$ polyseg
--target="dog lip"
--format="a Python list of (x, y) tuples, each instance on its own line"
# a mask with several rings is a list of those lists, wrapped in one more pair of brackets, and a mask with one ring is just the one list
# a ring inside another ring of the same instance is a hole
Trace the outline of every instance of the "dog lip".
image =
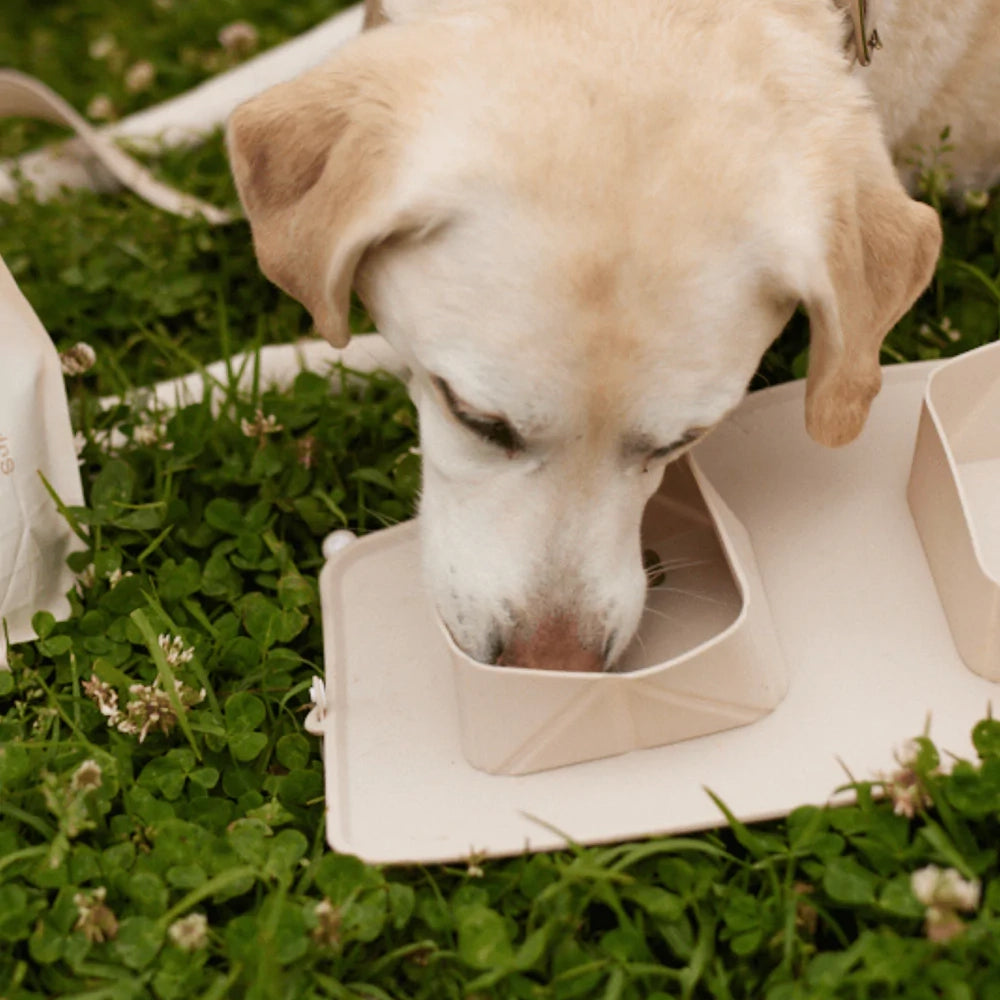
[(504, 650), (504, 646), (503, 641), (499, 633), (495, 631), (491, 636), (489, 643), (490, 654), (488, 662), (492, 665), (501, 665), (501, 660)]
[(498, 629), (492, 632), (486, 645), (488, 650), (487, 656), (481, 659), (473, 655), (456, 636), (453, 630), (439, 610), (436, 616), (439, 624), (455, 649), (468, 659), (487, 666), (493, 666), (500, 665), (500, 661), (503, 651), (503, 641)]

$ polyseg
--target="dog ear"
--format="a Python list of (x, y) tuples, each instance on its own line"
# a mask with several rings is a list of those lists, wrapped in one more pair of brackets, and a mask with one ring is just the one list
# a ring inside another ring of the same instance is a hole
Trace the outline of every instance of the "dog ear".
[(932, 277), (942, 243), (940, 220), (933, 208), (910, 199), (900, 183), (886, 153), (880, 148), (875, 162), (869, 161), (869, 171), (855, 172), (850, 185), (841, 185), (827, 237), (825, 267), (819, 267), (820, 279), (804, 298), (810, 321), (810, 357), (806, 394), (806, 424), (809, 434), (820, 443), (833, 447), (849, 443), (862, 431), (872, 401), (882, 385), (878, 351), (885, 336), (919, 296)]
[(415, 202), (413, 178), (401, 169), (416, 115), (422, 79), (431, 71), (431, 58), (417, 39), (400, 38), (400, 28), (364, 33), (322, 66), (264, 92), (236, 109), (227, 126), (227, 146), (236, 186), (250, 224), (261, 270), (277, 285), (306, 305), (319, 333), (335, 345), (342, 348), (351, 336), (348, 323), (351, 287), (358, 264), (367, 250), (402, 231), (429, 228), (434, 221)]

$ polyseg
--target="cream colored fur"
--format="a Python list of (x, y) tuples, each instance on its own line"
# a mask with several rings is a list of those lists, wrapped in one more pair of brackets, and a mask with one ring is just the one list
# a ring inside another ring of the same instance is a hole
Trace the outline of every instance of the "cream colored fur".
[(934, 0), (880, 0), (879, 31), (885, 42), (884, 51), (875, 54), (871, 67), (859, 72), (876, 102), (888, 144), (905, 179), (912, 181), (915, 171), (911, 163), (920, 149), (931, 151), (938, 147), (940, 134), (947, 126), (954, 151), (949, 158), (956, 189), (986, 188), (1000, 181), (1000, 0), (962, 0), (945, 4)]
[[(614, 662), (634, 635), (645, 597), (639, 542), (640, 516), (664, 469), (663, 448), (717, 424), (740, 400), (764, 350), (800, 302), (809, 312), (813, 345), (806, 400), (806, 427), (822, 444), (843, 445), (859, 434), (878, 386), (880, 341), (931, 278), (941, 240), (934, 211), (910, 199), (896, 174), (914, 140), (929, 146), (945, 123), (952, 128), (958, 182), (985, 185), (1000, 176), (1000, 0), (963, 0), (950, 5), (948, 26), (931, 0), (883, 0), (875, 10), (883, 47), (868, 70), (852, 67), (845, 53), (847, 21), (835, 3), (813, 0), (384, 0), (369, 11), (373, 29), (315, 70), (242, 106), (231, 119), (228, 146), (264, 272), (310, 308), (320, 332), (339, 345), (345, 342), (352, 285), (412, 372), (411, 391), (420, 414), (425, 479), (421, 506), (427, 578), (441, 615), (460, 645), (480, 659), (566, 669), (595, 669)], [(482, 422), (503, 418), (517, 438), (484, 439)]]

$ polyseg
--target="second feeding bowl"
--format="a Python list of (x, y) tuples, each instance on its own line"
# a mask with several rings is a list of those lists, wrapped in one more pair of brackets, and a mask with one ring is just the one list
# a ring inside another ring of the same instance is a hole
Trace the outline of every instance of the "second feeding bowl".
[(908, 490), (908, 499), (958, 652), (969, 668), (990, 680), (1000, 682), (1000, 344), (992, 344), (953, 359), (935, 370), (927, 382)]
[[(641, 541), (665, 565), (661, 581), (651, 589), (637, 637), (614, 673), (555, 672), (487, 665), (472, 660), (454, 644), (425, 595), (418, 573), (412, 581), (413, 601), (404, 608), (380, 609), (374, 587), (379, 561), (389, 564), (393, 551), (414, 548), (419, 525), (413, 522), (353, 542), (328, 560), (321, 583), (327, 639), (327, 686), (333, 695), (332, 711), (349, 722), (351, 676), (381, 668), (378, 662), (367, 663), (361, 634), (367, 619), (370, 629), (409, 630), (414, 635), (407, 670), (426, 671), (428, 678), (440, 674), (440, 657), (450, 658), (461, 752), (474, 767), (494, 774), (525, 774), (680, 741), (748, 724), (772, 710), (786, 693), (787, 673), (747, 533), (691, 459), (683, 459), (671, 465), (645, 513)], [(418, 640), (431, 620), (438, 640), (431, 644)], [(453, 698), (443, 689), (437, 697)]]

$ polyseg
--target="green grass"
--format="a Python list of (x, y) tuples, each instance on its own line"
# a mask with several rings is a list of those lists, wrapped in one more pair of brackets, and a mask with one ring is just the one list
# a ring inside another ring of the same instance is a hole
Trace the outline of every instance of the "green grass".
[[(209, 3), (186, 0), (152, 0), (114, 4), (101, 0), (28, 2), (24, 0), (5, 0), (3, 11), (4, 30), (0, 38), (0, 64), (37, 76), (84, 111), (94, 97), (106, 96), (113, 106), (112, 120), (181, 93), (218, 72), (237, 64), (246, 53), (231, 53), (222, 48), (218, 35), (223, 27), (241, 19), (252, 23), (259, 35), (257, 50), (265, 49), (312, 26), (349, 4), (340, 0), (299, 0), (295, 3), (275, 3), (270, 0), (219, 0)], [(34, 143), (38, 136), (54, 134), (47, 126), (23, 122), (5, 126), (0, 142), (0, 155), (11, 155)], [(139, 61), (150, 61), (155, 72), (150, 84), (137, 92), (128, 89), (127, 71)]]
[[(101, 412), (96, 397), (185, 372), (219, 356), (301, 336), (309, 327), (304, 311), (259, 277), (242, 223), (222, 230), (164, 216), (131, 198), (77, 193), (56, 204), (0, 205), (0, 251), (61, 349), (81, 339), (98, 349), (96, 368), (68, 383), (75, 425), (82, 431), (86, 507), (68, 512), (86, 544), (74, 566), (94, 568), (63, 624), (38, 615), (39, 641), (16, 647), (11, 674), (0, 674), (0, 998), (425, 998), (736, 998), (999, 997), (1000, 724), (985, 720), (974, 731), (977, 761), (942, 766), (931, 743), (922, 740), (904, 776), (918, 809), (908, 820), (863, 783), (854, 807), (798, 810), (786, 820), (749, 829), (736, 823), (709, 834), (445, 867), (380, 870), (325, 850), (319, 745), (301, 728), (310, 682), (323, 668), (316, 581), (323, 534), (338, 526), (364, 532), (410, 515), (418, 482), (414, 413), (400, 385), (380, 376), (357, 378), (332, 395), (327, 379), (305, 373), (288, 392), (228, 393), (219, 414), (200, 403), (162, 416), (120, 406)], [(186, 47), (210, 51), (220, 25), (245, 16), (271, 41), (321, 16), (330, 5), (219, 4), (49, 3), (43, 8), (9, 0), (0, 57), (43, 76), (81, 106), (100, 91), (121, 100), (119, 70), (87, 62), (89, 40), (111, 32), (132, 57), (150, 57), (163, 88), (140, 95), (149, 102), (194, 83), (198, 72), (177, 55)], [(933, 287), (887, 341), (885, 361), (947, 356), (997, 338), (1000, 309), (1000, 196), (984, 210), (946, 212), (946, 252)], [(982, 881), (982, 902), (972, 913), (943, 908), (938, 921), (960, 920), (962, 931), (945, 944), (932, 942), (909, 876), (930, 862)], [(121, 711), (143, 699), (129, 687), (184, 684), (186, 709), (167, 700), (167, 733), (154, 726), (144, 740), (113, 726), (84, 689), (94, 676), (116, 693)], [(219, 141), (156, 163), (162, 175), (220, 203), (234, 201)], [(764, 359), (759, 384), (785, 380), (804, 369), (805, 329), (797, 321)], [(193, 914), (206, 917), (208, 933), (185, 952), (169, 929)], [(18, 123), (0, 134), (0, 149), (21, 149), (33, 131)], [(157, 636), (179, 637), (191, 656), (165, 657)], [(274, 433), (253, 432), (258, 412), (274, 416)], [(924, 193), (940, 205), (940, 177), (929, 173)], [(109, 450), (112, 428), (127, 442)]]

